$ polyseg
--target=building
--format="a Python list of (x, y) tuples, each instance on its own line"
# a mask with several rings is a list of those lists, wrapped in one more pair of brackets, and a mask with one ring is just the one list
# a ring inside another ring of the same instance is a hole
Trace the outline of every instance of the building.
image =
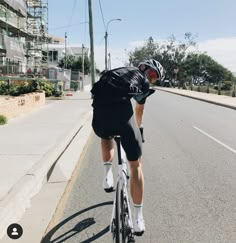
[[(78, 70), (74, 70), (72, 71), (67, 69), (67, 65), (65, 59), (71, 56), (76, 59), (80, 57), (82, 58), (89, 55), (89, 48), (84, 47), (83, 45), (81, 46), (66, 46), (64, 42), (64, 40), (58, 38), (52, 37), (51, 39), (51, 43), (47, 45), (48, 59), (48, 70), (46, 73), (46, 77), (50, 79), (59, 80), (64, 81), (64, 84), (68, 84), (71, 80), (75, 81), (79, 81), (80, 79), (84, 77), (82, 72)], [(60, 60), (64, 60), (64, 66), (61, 68), (58, 67)], [(65, 85), (63, 89), (66, 89)]]
[(88, 55), (89, 49), (81, 46), (66, 46), (65, 39), (53, 37), (48, 34), (48, 0), (0, 0), (0, 75), (9, 76), (9, 75), (30, 74), (40, 74), (45, 75), (48, 68), (51, 67), (57, 67), (60, 60), (69, 55), (76, 57)]
[[(51, 44), (50, 42), (47, 46), (48, 58), (48, 66), (49, 68), (53, 67), (57, 67), (60, 60), (64, 59), (64, 58), (69, 56), (73, 56), (75, 59), (79, 57), (88, 56), (89, 54), (89, 48), (82, 46), (75, 45), (67, 46), (63, 39), (55, 37), (51, 37), (50, 40)], [(46, 48), (45, 46), (45, 50), (46, 52)]]
[(47, 68), (47, 53), (44, 52), (42, 48), (48, 41), (47, 26), (48, 0), (0, 0), (0, 71), (1, 75), (17, 75), (28, 72), (38, 73)]

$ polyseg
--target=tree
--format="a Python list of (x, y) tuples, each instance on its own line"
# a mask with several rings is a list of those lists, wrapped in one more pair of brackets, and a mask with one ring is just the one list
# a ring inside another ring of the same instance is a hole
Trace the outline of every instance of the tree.
[(183, 65), (182, 65), (187, 55), (187, 50), (191, 47), (195, 47), (196, 43), (191, 33), (185, 33), (185, 42), (177, 42), (177, 41), (174, 35), (169, 37), (166, 44), (159, 44), (153, 40), (152, 36), (148, 40), (142, 47), (135, 48), (134, 51), (129, 53), (129, 59), (130, 63), (136, 66), (138, 63), (144, 59), (148, 59), (153, 58), (161, 62), (165, 68), (166, 74), (166, 79), (171, 79), (176, 76), (175, 69), (179, 69), (178, 75), (181, 75), (182, 71), (184, 75)]
[[(68, 55), (66, 61), (67, 65), (67, 69), (71, 69), (72, 71), (79, 70), (81, 73), (82, 71), (82, 56), (76, 57), (72, 55)], [(88, 55), (84, 55), (84, 70), (85, 74), (91, 73), (90, 72), (90, 61), (88, 57)], [(59, 61), (58, 66), (62, 68), (65, 66), (65, 57)]]
[(145, 46), (140, 47), (136, 47), (134, 51), (129, 53), (129, 61), (131, 65), (137, 66), (138, 63), (145, 59), (148, 59), (153, 58), (154, 55), (158, 55), (159, 49), (159, 45), (156, 43), (154, 41), (152, 37), (149, 37), (148, 41), (143, 45)]
[(197, 48), (197, 44), (194, 37), (191, 32), (187, 32), (184, 36), (184, 41), (177, 41), (174, 35), (170, 36), (166, 42), (161, 44), (154, 41), (151, 36), (143, 46), (135, 48), (134, 51), (129, 53), (129, 58), (130, 64), (136, 66), (141, 60), (153, 58), (159, 61), (163, 66), (166, 72), (166, 79), (171, 79), (169, 80), (177, 79), (181, 81), (181, 86), (185, 82), (189, 82), (192, 80), (198, 81), (200, 80), (207, 81), (213, 83), (217, 83), (221, 81), (226, 80), (233, 81), (233, 74), (228, 70), (224, 67), (218, 63), (205, 53), (199, 52)]

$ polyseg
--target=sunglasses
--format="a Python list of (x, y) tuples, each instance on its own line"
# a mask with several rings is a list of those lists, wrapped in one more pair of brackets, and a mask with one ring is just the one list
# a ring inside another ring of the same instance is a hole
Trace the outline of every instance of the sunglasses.
[(152, 69), (149, 69), (148, 72), (149, 77), (152, 79), (158, 80), (157, 79), (159, 78), (156, 71)]

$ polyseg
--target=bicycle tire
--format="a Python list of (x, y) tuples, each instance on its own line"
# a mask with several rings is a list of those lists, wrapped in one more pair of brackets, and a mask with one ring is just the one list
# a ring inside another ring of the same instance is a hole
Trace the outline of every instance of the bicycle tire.
[(120, 187), (119, 183), (117, 183), (116, 192), (116, 202), (115, 213), (115, 217), (114, 221), (115, 227), (114, 235), (115, 241), (117, 243), (121, 243), (121, 221), (120, 223), (121, 219), (120, 215), (121, 203), (121, 198)]
[(122, 188), (120, 192), (121, 196), (121, 213), (120, 211), (121, 219), (121, 223), (122, 227), (121, 231), (122, 239), (122, 243), (128, 242), (129, 229), (128, 220), (128, 214), (127, 199), (124, 194), (124, 189)]
[(126, 200), (127, 200), (124, 195), (124, 188), (120, 189), (120, 186), (118, 182), (116, 190), (116, 199), (115, 218), (115, 222), (114, 220), (115, 228), (115, 242), (118, 243), (124, 243), (129, 242), (128, 240), (130, 232), (129, 228), (128, 227), (127, 215), (128, 213), (127, 204)]

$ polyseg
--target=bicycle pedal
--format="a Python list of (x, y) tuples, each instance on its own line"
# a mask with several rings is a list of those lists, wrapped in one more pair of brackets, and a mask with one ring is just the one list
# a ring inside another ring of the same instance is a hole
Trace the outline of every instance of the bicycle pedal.
[(144, 231), (140, 231), (142, 232), (134, 232), (134, 235), (138, 236), (142, 236), (144, 233)]
[(115, 191), (113, 187), (109, 188), (104, 188), (104, 190), (106, 193), (110, 193), (114, 191)]

